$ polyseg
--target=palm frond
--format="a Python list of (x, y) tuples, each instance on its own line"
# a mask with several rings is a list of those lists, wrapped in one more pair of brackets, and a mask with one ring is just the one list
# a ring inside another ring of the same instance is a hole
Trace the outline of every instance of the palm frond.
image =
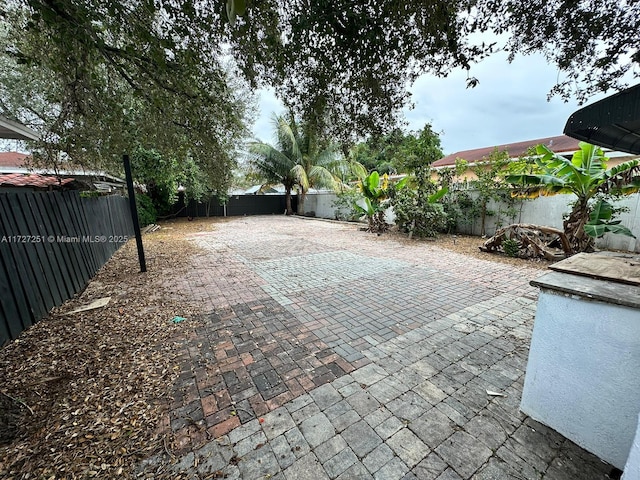
[(600, 187), (599, 191), (606, 193), (621, 194), (626, 195), (640, 191), (640, 160), (635, 159), (625, 162), (613, 167), (605, 172), (604, 175), (607, 180)]
[(302, 157), (299, 139), (295, 132), (295, 120), (288, 121), (285, 117), (278, 117), (278, 136), (284, 150), (290, 149), (293, 158), (299, 161)]
[(367, 176), (368, 172), (365, 166), (360, 163), (356, 161), (351, 161), (350, 163), (350, 167), (351, 171), (355, 176), (356, 178), (361, 179), (365, 178)]
[(308, 177), (311, 179), (313, 184), (322, 187), (326, 187), (334, 189), (336, 186), (336, 177), (326, 168), (320, 165), (313, 165), (308, 173)]

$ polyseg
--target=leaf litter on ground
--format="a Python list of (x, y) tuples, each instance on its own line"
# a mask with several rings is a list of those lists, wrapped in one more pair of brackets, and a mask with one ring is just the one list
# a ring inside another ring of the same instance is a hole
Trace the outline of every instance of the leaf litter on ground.
[[(177, 348), (188, 322), (177, 324), (170, 320), (175, 317), (194, 318), (201, 312), (199, 306), (172, 292), (172, 279), (189, 274), (190, 259), (200, 252), (194, 244), (183, 238), (187, 232), (213, 228), (213, 224), (174, 222), (171, 227), (143, 236), (149, 271), (140, 274), (135, 242), (131, 241), (117, 252), (78, 295), (51, 311), (49, 315), (0, 350), (0, 479), (44, 478), (128, 478), (139, 460), (171, 447), (172, 439), (167, 429), (162, 429), (163, 417), (167, 418), (173, 383), (180, 371), (177, 361)], [(98, 309), (68, 313), (101, 298), (111, 296), (109, 303)]]

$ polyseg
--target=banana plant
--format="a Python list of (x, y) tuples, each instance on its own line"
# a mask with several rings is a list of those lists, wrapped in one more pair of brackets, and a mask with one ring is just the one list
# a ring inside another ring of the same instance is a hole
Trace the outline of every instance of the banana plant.
[(635, 238), (630, 229), (620, 224), (621, 220), (612, 220), (614, 213), (614, 209), (612, 205), (605, 200), (600, 200), (594, 205), (593, 209), (590, 213), (589, 221), (584, 226), (585, 231), (591, 238), (600, 238), (606, 233), (621, 234)]
[(369, 174), (360, 178), (358, 186), (363, 195), (362, 199), (355, 203), (356, 209), (367, 217), (368, 223), (368, 231), (376, 233), (383, 233), (389, 228), (384, 218), (384, 214), (389, 205), (389, 201), (395, 193), (405, 187), (407, 180), (407, 176), (395, 184), (390, 182), (386, 174), (381, 177), (377, 171), (374, 171)]
[(564, 221), (564, 232), (569, 240), (573, 253), (588, 251), (593, 251), (595, 238), (606, 232), (626, 234), (626, 230), (611, 220), (614, 212), (601, 202), (609, 197), (629, 194), (640, 191), (640, 161), (632, 160), (607, 169), (608, 159), (599, 147), (580, 141), (580, 150), (576, 151), (570, 160), (555, 153), (543, 145), (536, 146), (536, 151), (539, 157), (536, 161), (536, 173), (509, 175), (504, 178), (507, 182), (522, 188), (513, 195), (528, 197), (536, 197), (540, 195), (551, 195), (567, 193), (577, 195), (572, 211)]

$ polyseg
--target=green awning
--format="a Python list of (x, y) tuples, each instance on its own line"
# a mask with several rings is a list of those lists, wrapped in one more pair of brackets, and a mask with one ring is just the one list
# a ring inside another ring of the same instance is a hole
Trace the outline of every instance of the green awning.
[(568, 136), (613, 150), (635, 154), (640, 154), (640, 84), (637, 85), (582, 108), (573, 113), (569, 118), (565, 126), (564, 133)]

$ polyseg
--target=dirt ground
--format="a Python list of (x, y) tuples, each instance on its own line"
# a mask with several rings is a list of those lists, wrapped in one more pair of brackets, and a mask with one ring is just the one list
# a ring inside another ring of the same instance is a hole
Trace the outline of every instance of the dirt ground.
[[(189, 274), (189, 259), (200, 251), (184, 237), (192, 233), (215, 230), (217, 224), (228, 219), (177, 220), (162, 222), (160, 230), (143, 236), (149, 272), (139, 274), (135, 243), (132, 239), (100, 270), (84, 291), (52, 311), (50, 315), (23, 333), (20, 338), (0, 349), (0, 479), (40, 478), (109, 478), (128, 477), (135, 462), (159, 451), (170, 452), (173, 440), (159, 428), (177, 372), (175, 363), (177, 346), (188, 327), (172, 321), (175, 316), (196, 317), (200, 313), (187, 299), (172, 297), (166, 277)], [(396, 233), (390, 233), (399, 242), (429, 242), (436, 246), (491, 261), (545, 268), (549, 262), (535, 262), (479, 252), (483, 239), (458, 235), (443, 235), (433, 240), (410, 240)], [(68, 315), (71, 310), (107, 296), (112, 297), (105, 308)]]
[[(0, 406), (4, 407), (0, 416), (0, 478), (111, 478), (128, 477), (127, 472), (137, 459), (146, 457), (161, 449), (170, 448), (171, 439), (159, 434), (158, 427), (162, 412), (166, 409), (167, 395), (176, 375), (174, 371), (175, 341), (180, 338), (181, 325), (171, 322), (175, 316), (189, 317), (198, 313), (188, 302), (170, 297), (165, 286), (165, 276), (188, 274), (188, 258), (198, 250), (182, 236), (194, 227), (186, 223), (183, 228), (163, 230), (143, 237), (149, 272), (140, 274), (134, 239), (122, 247), (91, 281), (85, 290), (52, 311), (49, 316), (21, 334), (19, 338), (0, 349)], [(110, 299), (107, 307), (75, 314), (66, 313), (108, 295)]]
[(439, 247), (477, 258), (501, 263), (510, 264), (515, 266), (522, 265), (540, 269), (547, 269), (553, 262), (542, 259), (527, 259), (515, 258), (500, 254), (481, 252), (478, 247), (482, 245), (486, 239), (475, 236), (461, 235), (449, 235), (443, 234), (434, 240), (428, 239), (418, 241), (432, 242)]

